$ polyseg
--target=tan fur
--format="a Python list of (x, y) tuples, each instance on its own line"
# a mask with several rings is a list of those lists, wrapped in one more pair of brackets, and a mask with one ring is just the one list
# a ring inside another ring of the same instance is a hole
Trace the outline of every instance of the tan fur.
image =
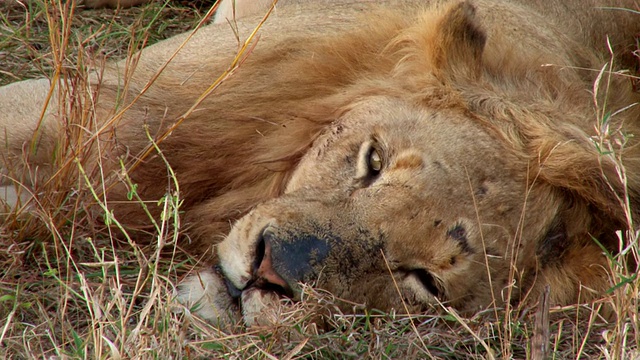
[[(533, 299), (550, 283), (553, 303), (567, 304), (607, 289), (606, 259), (592, 237), (614, 249), (616, 230), (627, 225), (619, 198), (626, 195), (611, 159), (599, 155), (591, 139), (597, 118), (592, 90), (597, 71), (610, 57), (604, 44), (608, 36), (621, 68), (635, 65), (626, 53), (640, 27), (635, 14), (595, 8), (632, 6), (633, 1), (508, 2), (486, 0), (438, 2), (428, 8), (423, 1), (361, 2), (342, 0), (280, 7), (261, 32), (259, 43), (244, 64), (158, 145), (178, 177), (192, 249), (204, 251), (224, 238), (216, 249), (221, 274), (206, 273), (211, 288), (184, 287), (180, 297), (187, 303), (200, 301), (202, 294), (220, 294), (208, 314), (219, 314), (232, 305), (219, 289), (225, 276), (228, 286), (241, 290), (246, 322), (254, 323), (264, 304), (273, 304), (273, 286), (296, 298), (299, 281), (315, 283), (339, 296), (382, 309), (399, 308), (402, 302), (392, 278), (412, 311), (422, 310), (439, 300), (468, 312), (509, 301)], [(126, 202), (127, 185), (117, 181), (119, 155), (132, 169), (130, 175), (143, 199), (153, 203), (167, 192), (166, 164), (154, 151), (140, 161), (149, 144), (148, 135), (159, 139), (229, 65), (238, 47), (234, 32), (223, 24), (202, 29), (171, 62), (147, 90), (145, 85), (185, 39), (182, 35), (145, 49), (125, 87), (121, 80), (128, 63), (119, 61), (91, 80), (100, 93), (84, 103), (95, 104), (97, 128), (109, 123), (99, 137), (113, 147), (100, 155), (107, 175), (112, 174), (116, 185), (107, 192), (116, 216), (135, 229), (149, 224), (138, 204)], [(20, 173), (23, 154), (40, 170), (24, 178), (42, 182), (55, 167), (46, 157), (56, 148), (58, 108), (49, 106), (36, 151), (26, 151), (50, 84), (42, 80), (19, 83), (0, 90), (0, 123), (5, 130), (5, 172)], [(597, 101), (613, 113), (639, 100), (626, 78), (613, 77), (607, 91), (600, 89)], [(640, 184), (636, 139), (623, 152), (632, 210), (638, 212)], [(614, 114), (610, 127), (638, 134), (638, 106)], [(245, 37), (261, 17), (238, 22), (238, 32)], [(370, 172), (369, 158), (374, 152), (382, 158), (380, 174)], [(98, 158), (95, 148), (85, 156)], [(117, 112), (131, 104), (121, 117)]]

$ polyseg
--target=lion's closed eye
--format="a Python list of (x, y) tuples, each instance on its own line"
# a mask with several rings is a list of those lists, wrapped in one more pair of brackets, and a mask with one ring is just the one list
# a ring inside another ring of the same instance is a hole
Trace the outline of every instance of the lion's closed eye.
[(436, 277), (427, 270), (420, 268), (413, 269), (403, 269), (407, 277), (412, 277), (427, 291), (434, 297), (438, 299), (443, 300), (444, 293)]

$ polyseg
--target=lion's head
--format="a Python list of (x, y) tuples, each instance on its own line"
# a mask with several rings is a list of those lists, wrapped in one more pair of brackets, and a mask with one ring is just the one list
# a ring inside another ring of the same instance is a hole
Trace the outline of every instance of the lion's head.
[(566, 303), (591, 297), (607, 285), (606, 261), (599, 246), (612, 240), (615, 228), (625, 222), (617, 200), (623, 192), (614, 165), (599, 155), (590, 138), (594, 96), (586, 91), (591, 85), (580, 72), (542, 64), (587, 64), (593, 59), (572, 40), (553, 33), (529, 23), (514, 35), (518, 49), (506, 50), (508, 24), (483, 24), (497, 21), (495, 11), (513, 11), (511, 22), (520, 24), (520, 10), (494, 4), (477, 16), (475, 8), (465, 1), (431, 9), (413, 25), (397, 30), (379, 56), (395, 60), (393, 66), (354, 81), (340, 96), (351, 99), (335, 111), (334, 121), (318, 136), (292, 172), (282, 195), (258, 205), (235, 224), (226, 239), (217, 246), (218, 276), (214, 282), (217, 308), (230, 308), (233, 298), (239, 298), (246, 323), (253, 324), (265, 308), (282, 296), (298, 298), (301, 283), (311, 283), (340, 297), (380, 309), (401, 308), (416, 312), (439, 303), (469, 312), (524, 299), (536, 299), (544, 287), (550, 284), (552, 303)]
[[(485, 131), (480, 124), (460, 110), (419, 108), (400, 99), (373, 97), (353, 105), (317, 141), (300, 163), (282, 197), (260, 205), (236, 224), (227, 239), (218, 246), (219, 264), (225, 276), (235, 288), (243, 290), (258, 286), (295, 297), (299, 282), (311, 282), (341, 297), (382, 309), (402, 308), (402, 298), (415, 310), (438, 301), (467, 309), (477, 309), (491, 303), (493, 296), (501, 298), (506, 287), (515, 238), (520, 228), (526, 228), (530, 237), (551, 229), (554, 214), (540, 208), (538, 200), (526, 205), (526, 180), (512, 167), (508, 152)], [(552, 195), (541, 193), (534, 196), (547, 196), (545, 206), (556, 201)], [(535, 213), (520, 224), (522, 211)], [(471, 154), (484, 154), (480, 162)]]
[[(527, 187), (526, 171), (513, 166), (519, 162), (472, 116), (458, 109), (434, 109), (417, 107), (400, 99), (373, 97), (354, 104), (321, 136), (303, 159), (282, 196), (260, 205), (236, 223), (228, 237), (218, 247), (219, 267), (233, 293), (242, 296), (243, 306), (258, 314), (267, 297), (273, 297), (274, 292), (296, 298), (300, 282), (311, 283), (340, 297), (380, 309), (403, 308), (403, 300), (412, 312), (440, 302), (460, 309), (471, 311), (525, 296), (534, 283), (554, 281), (543, 269), (562, 264), (574, 249), (568, 242), (565, 225), (558, 221), (563, 199), (548, 186)], [(576, 274), (575, 284), (561, 280), (566, 292), (574, 296), (581, 282), (596, 274), (601, 277), (602, 268), (585, 266), (586, 273)], [(560, 301), (566, 301), (563, 294), (555, 294)], [(516, 278), (517, 286), (509, 282)]]

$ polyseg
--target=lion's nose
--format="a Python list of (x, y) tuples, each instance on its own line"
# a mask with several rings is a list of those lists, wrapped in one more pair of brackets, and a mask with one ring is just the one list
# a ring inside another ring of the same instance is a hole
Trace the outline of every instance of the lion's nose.
[(295, 236), (279, 235), (271, 229), (265, 229), (262, 233), (258, 242), (254, 270), (254, 285), (263, 288), (275, 290), (289, 297), (295, 298), (298, 283), (311, 281), (317, 278), (317, 269), (322, 267), (329, 254), (330, 244), (327, 240), (311, 234), (299, 234)]
[(293, 292), (291, 287), (275, 269), (273, 265), (271, 239), (267, 236), (261, 236), (257, 249), (256, 260), (254, 268), (254, 274), (255, 280), (254, 285), (261, 288), (274, 290), (280, 292), (289, 297), (293, 297)]

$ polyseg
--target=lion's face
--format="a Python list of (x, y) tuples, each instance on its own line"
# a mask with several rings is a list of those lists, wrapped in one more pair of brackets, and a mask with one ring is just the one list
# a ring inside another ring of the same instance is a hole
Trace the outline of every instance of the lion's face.
[[(461, 110), (420, 108), (395, 99), (377, 97), (362, 101), (348, 109), (314, 144), (300, 163), (283, 196), (259, 206), (235, 224), (230, 234), (218, 247), (219, 266), (232, 287), (242, 291), (242, 305), (247, 308), (260, 311), (265, 297), (272, 298), (274, 292), (295, 297), (299, 290), (299, 282), (311, 283), (340, 297), (379, 309), (402, 308), (403, 299), (412, 311), (440, 302), (470, 310), (504, 301), (514, 242), (532, 232), (540, 232), (548, 223), (544, 211), (537, 210), (535, 220), (520, 216), (526, 211), (527, 181), (515, 174), (508, 164), (515, 163), (510, 154), (474, 119)], [(525, 239), (517, 248), (514, 257), (524, 248), (530, 255), (536, 252)], [(518, 233), (525, 221), (528, 234)]]

